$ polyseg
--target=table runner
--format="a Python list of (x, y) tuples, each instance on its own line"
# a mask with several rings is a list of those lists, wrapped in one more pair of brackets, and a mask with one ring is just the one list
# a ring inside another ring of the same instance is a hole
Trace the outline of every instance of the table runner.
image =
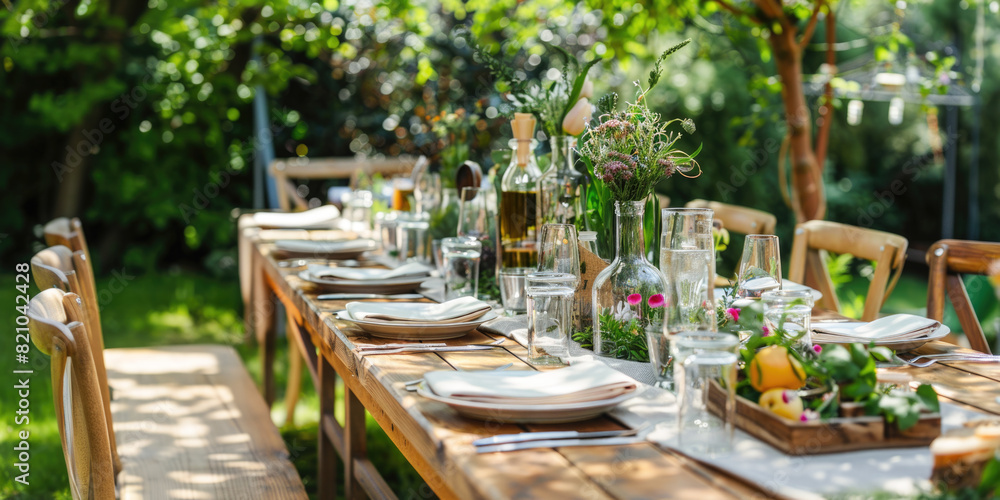
[[(930, 478), (933, 461), (928, 447), (882, 449), (807, 456), (790, 456), (737, 429), (732, 453), (713, 457), (689, 453), (677, 448), (677, 398), (669, 391), (649, 386), (654, 381), (653, 372), (648, 363), (612, 359), (593, 355), (592, 351), (584, 349), (576, 342), (571, 342), (569, 362), (574, 363), (584, 359), (596, 359), (644, 384), (640, 394), (616, 407), (610, 415), (628, 427), (635, 428), (647, 422), (655, 427), (646, 438), (659, 446), (680, 452), (701, 462), (717, 467), (774, 493), (797, 499), (817, 498), (854, 493), (868, 496), (877, 491), (887, 491), (897, 494), (910, 495), (930, 489)], [(498, 318), (481, 326), (480, 331), (503, 335), (527, 346), (527, 316)], [(942, 430), (959, 427), (965, 422), (983, 415), (942, 401)]]

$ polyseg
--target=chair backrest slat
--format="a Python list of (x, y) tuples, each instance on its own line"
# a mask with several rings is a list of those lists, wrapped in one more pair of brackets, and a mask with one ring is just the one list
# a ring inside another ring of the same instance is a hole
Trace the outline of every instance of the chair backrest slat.
[(28, 305), (29, 331), (33, 342), (39, 350), (52, 357), (51, 370), (54, 403), (74, 499), (99, 500), (111, 500), (115, 498), (115, 474), (108, 428), (96, 370), (84, 320), (82, 301), (78, 295), (64, 292), (57, 288), (48, 288), (34, 297)]
[(373, 175), (377, 173), (387, 176), (408, 175), (420, 159), (413, 157), (397, 157), (378, 159), (331, 158), (280, 159), (272, 162), (269, 169), (276, 182), (280, 210), (287, 212), (292, 210), (292, 202), (300, 209), (305, 209), (308, 204), (296, 193), (294, 184), (289, 179), (350, 179), (351, 188), (355, 188), (361, 174)]
[(815, 221), (804, 222), (796, 227), (788, 276), (789, 280), (805, 284), (820, 290), (825, 295), (818, 305), (829, 310), (840, 310), (831, 278), (824, 262), (825, 252), (849, 255), (876, 262), (876, 269), (869, 287), (861, 320), (868, 321), (876, 319), (881, 308), (901, 275), (908, 243), (906, 238), (890, 233), (827, 221)]
[(713, 210), (715, 219), (722, 221), (723, 227), (730, 231), (745, 234), (774, 234), (776, 223), (776, 217), (770, 213), (746, 207), (699, 199), (695, 199), (686, 204), (686, 208), (708, 208)]
[(1000, 243), (957, 240), (939, 240), (926, 252), (926, 259), (929, 266), (927, 313), (930, 318), (943, 321), (946, 297), (952, 302), (963, 331), (973, 349), (990, 354), (991, 348), (987, 341), (982, 327), (960, 275), (965, 274), (988, 275), (991, 266), (1000, 260)]

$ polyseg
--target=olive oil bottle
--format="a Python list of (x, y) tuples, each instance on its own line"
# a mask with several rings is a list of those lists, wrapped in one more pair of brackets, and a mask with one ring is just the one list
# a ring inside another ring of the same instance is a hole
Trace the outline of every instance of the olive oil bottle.
[(502, 258), (502, 268), (528, 268), (537, 266), (537, 251), (536, 240), (538, 216), (538, 184), (541, 174), (533, 152), (538, 143), (533, 138), (536, 121), (530, 113), (516, 113), (514, 119), (511, 123), (514, 137), (510, 144), (514, 152), (511, 158), (511, 163), (501, 180), (500, 215), (500, 230)]

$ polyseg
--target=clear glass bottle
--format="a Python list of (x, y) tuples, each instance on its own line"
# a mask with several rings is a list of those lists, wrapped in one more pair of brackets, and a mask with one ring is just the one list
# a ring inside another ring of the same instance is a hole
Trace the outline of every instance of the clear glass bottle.
[(543, 173), (539, 183), (539, 193), (540, 197), (539, 210), (539, 226), (550, 223), (565, 224), (576, 224), (577, 220), (583, 213), (581, 193), (582, 175), (575, 170), (575, 160), (574, 149), (576, 145), (576, 138), (572, 136), (557, 136), (550, 139), (552, 165)]
[[(662, 331), (664, 323), (665, 292), (667, 288), (666, 280), (658, 268), (649, 262), (645, 257), (643, 229), (644, 201), (615, 201), (617, 235), (615, 243), (616, 257), (594, 280), (592, 295), (593, 346), (595, 354), (623, 358), (628, 357), (628, 346), (636, 341), (645, 343), (647, 330)], [(640, 336), (636, 340), (631, 336)]]
[(502, 267), (507, 268), (534, 268), (537, 264), (537, 250), (536, 245), (538, 182), (541, 174), (533, 152), (538, 142), (533, 139), (515, 139), (510, 141), (510, 145), (515, 151), (510, 164), (503, 176), (501, 183), (500, 212), (500, 228), (502, 251)]

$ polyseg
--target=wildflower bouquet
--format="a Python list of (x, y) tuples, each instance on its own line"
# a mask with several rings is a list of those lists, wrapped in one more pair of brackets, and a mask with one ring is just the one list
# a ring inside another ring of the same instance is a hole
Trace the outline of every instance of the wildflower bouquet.
[(645, 88), (640, 81), (633, 82), (637, 88), (635, 103), (626, 103), (625, 110), (617, 110), (618, 96), (612, 92), (597, 101), (598, 118), (582, 136), (579, 152), (591, 181), (587, 191), (587, 228), (604, 236), (598, 240), (602, 257), (613, 253), (614, 202), (649, 200), (646, 207), (645, 239), (647, 248), (653, 249), (653, 257), (656, 261), (659, 207), (655, 197), (650, 197), (656, 184), (662, 179), (676, 174), (691, 178), (699, 176), (702, 170), (694, 158), (701, 148), (690, 155), (675, 146), (683, 134), (670, 128), (679, 123), (685, 133), (694, 134), (696, 125), (689, 119), (674, 119), (661, 122), (661, 116), (648, 108), (647, 95), (659, 81), (664, 60), (691, 41), (686, 40), (663, 52), (651, 70)]

